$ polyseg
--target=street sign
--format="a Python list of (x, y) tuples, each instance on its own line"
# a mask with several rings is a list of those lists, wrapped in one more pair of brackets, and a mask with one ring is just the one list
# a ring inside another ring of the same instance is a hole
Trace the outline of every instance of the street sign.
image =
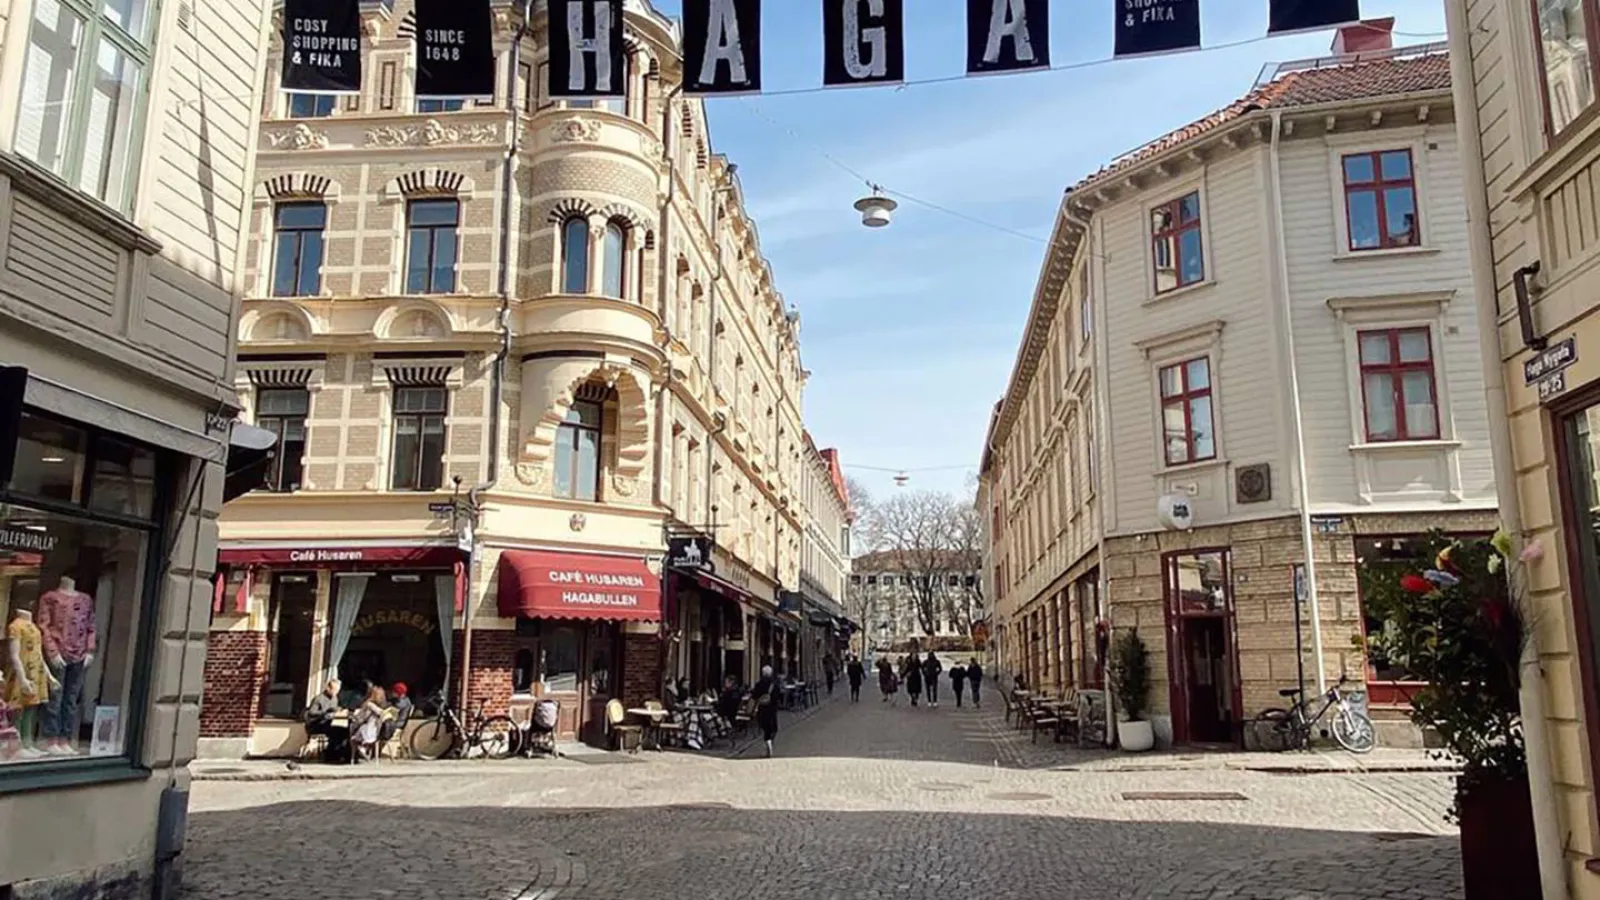
[(1567, 387), (1565, 375), (1565, 371), (1557, 371), (1538, 382), (1538, 393), (1540, 402), (1545, 402), (1563, 393)]
[(1559, 343), (1551, 346), (1524, 362), (1525, 385), (1531, 385), (1552, 374), (1566, 368), (1576, 362), (1578, 357), (1576, 349), (1575, 337), (1569, 337)]
[(1309, 516), (1311, 526), (1320, 534), (1328, 534), (1337, 533), (1342, 522), (1342, 518), (1338, 516)]

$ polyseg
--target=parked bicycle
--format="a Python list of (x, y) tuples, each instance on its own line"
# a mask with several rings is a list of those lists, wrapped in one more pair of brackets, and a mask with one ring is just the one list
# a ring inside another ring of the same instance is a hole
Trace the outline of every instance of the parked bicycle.
[[(1345, 749), (1354, 753), (1367, 753), (1376, 746), (1375, 730), (1370, 718), (1352, 705), (1340, 690), (1350, 679), (1342, 675), (1338, 684), (1312, 702), (1321, 702), (1313, 715), (1307, 699), (1296, 699), (1288, 709), (1270, 708), (1261, 712), (1254, 720), (1258, 741), (1263, 732), (1273, 735), (1273, 746), (1280, 750), (1307, 749), (1314, 729), (1331, 711), (1327, 732)], [(1285, 699), (1301, 697), (1302, 691), (1297, 687), (1278, 691)]]
[(510, 758), (518, 749), (519, 727), (506, 715), (485, 716), (484, 711), (487, 701), (480, 699), (465, 722), (452, 704), (442, 696), (437, 696), (430, 702), (437, 707), (437, 714), (420, 722), (410, 734), (408, 745), (414, 759), (435, 760), (447, 757), (468, 759), (474, 749), (481, 749), (484, 757), (497, 760)]

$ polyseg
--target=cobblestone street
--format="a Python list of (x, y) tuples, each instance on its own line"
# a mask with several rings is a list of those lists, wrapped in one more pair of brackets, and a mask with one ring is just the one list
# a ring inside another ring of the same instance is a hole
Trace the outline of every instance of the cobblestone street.
[(195, 782), (184, 888), (188, 898), (439, 898), (443, 900), (628, 900), (649, 896), (713, 900), (815, 898), (1046, 898), (1112, 896), (1165, 900), (1441, 900), (1461, 897), (1456, 841), (1442, 818), (1451, 780), (1445, 773), (1272, 774), (1213, 765), (1151, 765), (1139, 771), (1093, 767), (1114, 760), (1016, 736), (1005, 727), (999, 711), (885, 707), (869, 689), (858, 707), (836, 700), (780, 733), (776, 759), (661, 753), (505, 764), (457, 763), (457, 774), (401, 775), (404, 763), (390, 766), (390, 777)]

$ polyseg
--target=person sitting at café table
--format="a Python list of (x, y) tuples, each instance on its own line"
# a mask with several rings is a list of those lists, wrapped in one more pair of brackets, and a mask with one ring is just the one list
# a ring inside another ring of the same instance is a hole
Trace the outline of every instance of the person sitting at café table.
[(375, 758), (378, 746), (386, 720), (392, 720), (395, 714), (388, 704), (386, 693), (380, 685), (372, 685), (362, 705), (350, 715), (351, 733), (354, 744), (353, 761), (359, 761), (362, 757)]
[(380, 741), (387, 741), (393, 738), (396, 732), (405, 726), (415, 709), (413, 701), (409, 697), (409, 687), (403, 682), (395, 682), (390, 691), (392, 698), (389, 708), (393, 715), (384, 720), (380, 728)]
[(323, 690), (310, 701), (304, 713), (307, 735), (323, 735), (326, 739), (321, 759), (326, 763), (341, 763), (349, 761), (349, 727), (334, 724), (334, 717), (341, 708), (338, 700), (341, 683), (336, 678), (328, 682)]
[(744, 694), (739, 687), (737, 679), (734, 675), (727, 675), (724, 680), (723, 688), (716, 703), (716, 710), (719, 716), (730, 726), (734, 723)]

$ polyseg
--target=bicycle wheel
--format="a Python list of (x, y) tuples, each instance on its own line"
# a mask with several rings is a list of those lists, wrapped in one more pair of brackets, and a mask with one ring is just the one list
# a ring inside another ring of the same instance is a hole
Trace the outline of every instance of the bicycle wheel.
[(508, 716), (501, 715), (485, 718), (478, 733), (478, 743), (483, 749), (484, 756), (490, 759), (501, 760), (509, 758), (516, 752), (518, 741), (518, 727)]
[(1349, 752), (1363, 754), (1371, 751), (1376, 746), (1375, 729), (1368, 715), (1344, 705), (1333, 718), (1331, 724), (1331, 730), (1338, 743)]
[(455, 736), (444, 719), (432, 718), (421, 723), (413, 730), (407, 742), (413, 758), (423, 760), (437, 760), (448, 754), (455, 744)]
[(1251, 722), (1260, 749), (1279, 752), (1294, 748), (1294, 720), (1289, 711), (1281, 708), (1269, 708), (1260, 712)]

